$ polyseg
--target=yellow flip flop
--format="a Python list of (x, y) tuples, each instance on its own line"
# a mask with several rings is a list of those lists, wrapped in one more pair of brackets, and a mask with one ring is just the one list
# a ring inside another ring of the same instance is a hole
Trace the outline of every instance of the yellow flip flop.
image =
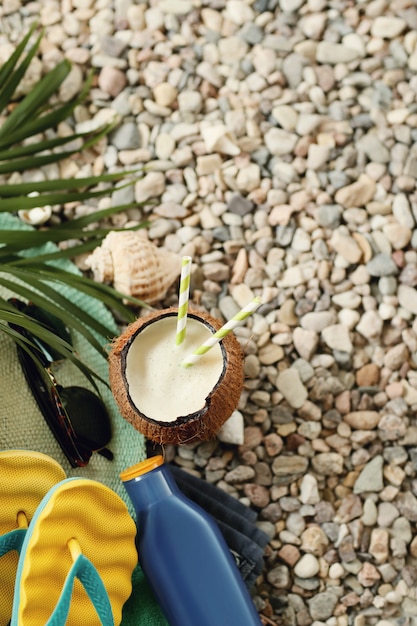
[(131, 577), (137, 562), (137, 553), (135, 544), (136, 526), (126, 506), (119, 496), (108, 487), (94, 480), (79, 478), (69, 478), (52, 487), (38, 507), (23, 541), (16, 579), (11, 626), (111, 626), (120, 624), (122, 617), (122, 609), (131, 592)]
[(5, 626), (9, 624), (12, 611), (14, 588), (20, 550), (29, 524), (39, 504), (47, 492), (57, 483), (65, 479), (66, 474), (61, 466), (52, 458), (42, 453), (26, 450), (6, 450), (0, 452), (0, 491), (1, 495), (0, 524), (0, 626)]

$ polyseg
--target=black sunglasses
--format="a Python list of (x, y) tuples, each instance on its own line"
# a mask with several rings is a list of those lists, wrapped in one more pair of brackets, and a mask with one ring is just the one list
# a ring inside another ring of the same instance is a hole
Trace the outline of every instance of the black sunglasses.
[[(51, 370), (52, 364), (63, 357), (42, 339), (34, 335), (20, 325), (9, 323), (10, 327), (19, 333), (36, 347), (36, 360), (21, 346), (16, 344), (19, 361), (31, 391), (47, 423), (72, 467), (82, 467), (87, 465), (93, 453), (97, 452), (109, 460), (113, 459), (113, 453), (106, 447), (111, 438), (111, 426), (109, 414), (103, 401), (90, 390), (77, 386), (64, 387), (59, 384)], [(72, 346), (71, 335), (61, 319), (33, 304), (26, 304), (15, 298), (8, 300), (18, 311), (28, 315), (41, 326), (52, 332)]]

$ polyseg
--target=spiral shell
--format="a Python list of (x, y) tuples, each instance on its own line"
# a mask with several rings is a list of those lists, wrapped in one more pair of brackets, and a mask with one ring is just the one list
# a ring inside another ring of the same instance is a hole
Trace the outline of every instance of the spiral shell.
[(94, 279), (98, 282), (110, 284), (121, 293), (138, 298), (149, 304), (153, 304), (164, 298), (169, 288), (179, 276), (181, 271), (181, 256), (156, 246), (148, 240), (141, 231), (111, 231), (104, 239), (101, 246), (96, 248), (86, 260), (86, 264), (92, 271)]

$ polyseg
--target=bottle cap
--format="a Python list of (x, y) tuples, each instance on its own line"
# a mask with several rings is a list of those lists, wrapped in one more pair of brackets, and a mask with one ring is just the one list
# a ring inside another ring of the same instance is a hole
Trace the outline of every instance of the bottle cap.
[(156, 455), (134, 465), (126, 469), (120, 473), (120, 477), (123, 482), (126, 482), (151, 471), (162, 465), (164, 463), (164, 459), (162, 455)]

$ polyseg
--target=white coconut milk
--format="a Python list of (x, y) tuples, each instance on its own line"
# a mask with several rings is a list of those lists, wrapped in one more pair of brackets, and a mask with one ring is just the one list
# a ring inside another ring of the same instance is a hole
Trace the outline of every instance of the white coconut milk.
[(136, 336), (128, 352), (126, 367), (126, 376), (128, 388), (131, 399), (141, 413), (156, 421), (173, 422), (179, 417), (188, 415), (203, 408), (207, 397), (220, 379), (223, 369), (223, 354), (219, 344), (212, 347), (197, 363), (187, 368), (181, 365), (182, 361), (192, 353), (212, 335), (211, 330), (203, 323), (189, 316), (187, 320), (186, 338), (181, 345), (176, 346), (176, 316), (169, 316), (150, 324)]

